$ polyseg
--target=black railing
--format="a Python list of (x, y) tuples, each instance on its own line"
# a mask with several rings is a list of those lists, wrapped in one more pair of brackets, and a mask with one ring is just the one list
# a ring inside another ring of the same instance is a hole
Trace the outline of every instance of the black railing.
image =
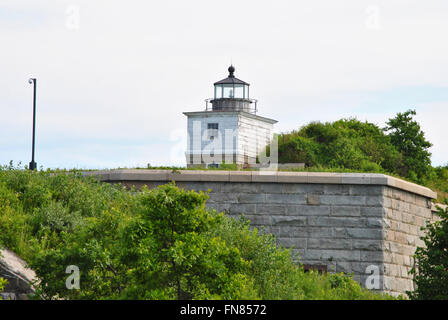
[[(258, 113), (257, 112), (257, 99), (247, 99), (229, 98), (215, 99), (210, 98), (205, 100), (206, 104), (206, 108), (205, 111), (242, 111), (254, 114)], [(225, 106), (229, 104), (231, 106)], [(213, 103), (214, 99), (215, 103)], [(215, 108), (213, 105), (215, 104)]]

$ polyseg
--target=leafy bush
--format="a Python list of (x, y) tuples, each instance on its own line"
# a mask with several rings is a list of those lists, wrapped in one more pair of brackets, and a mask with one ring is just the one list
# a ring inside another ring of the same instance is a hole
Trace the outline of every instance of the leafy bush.
[[(2, 277), (0, 277), (0, 293), (4, 291), (7, 284), (7, 280)], [(0, 300), (2, 300), (2, 298), (0, 295)], [(0, 256), (1, 258), (1, 254), (0, 252)]]
[(401, 161), (401, 157), (399, 153), (391, 143), (390, 139), (383, 132), (380, 128), (373, 124), (366, 122), (361, 122), (355, 119), (345, 119), (330, 123), (325, 123), (313, 122), (303, 127), (298, 131), (294, 131), (290, 133), (283, 134), (279, 136), (279, 163), (296, 162), (303, 162), (306, 166), (333, 167), (356, 169), (363, 171), (371, 171), (382, 172), (389, 171)]
[(425, 247), (417, 248), (415, 255), (416, 266), (410, 271), (414, 275), (414, 279), (417, 286), (416, 291), (407, 293), (412, 299), (425, 300), (448, 300), (448, 207), (445, 209), (439, 208), (438, 213), (441, 219), (433, 223), (428, 223), (425, 229), (426, 235), (421, 239), (425, 242)]
[[(0, 278), (0, 294), (3, 290), (4, 291), (5, 288), (7, 283), (7, 280), (1, 277)], [(0, 300), (2, 299), (0, 296)]]

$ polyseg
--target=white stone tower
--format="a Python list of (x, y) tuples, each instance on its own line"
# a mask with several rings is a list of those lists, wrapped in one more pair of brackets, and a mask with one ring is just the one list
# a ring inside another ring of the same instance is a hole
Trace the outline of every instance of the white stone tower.
[[(214, 84), (214, 99), (206, 99), (206, 110), (196, 112), (183, 112), (188, 118), (188, 138), (186, 160), (188, 167), (196, 166), (217, 167), (223, 163), (234, 163), (244, 167), (256, 163), (256, 158), (271, 141), (273, 134), (273, 125), (278, 121), (257, 115), (257, 101), (249, 98), (249, 84), (239, 79), (234, 76), (235, 68), (231, 65), (228, 69), (230, 76)], [(211, 102), (211, 108), (208, 107)]]

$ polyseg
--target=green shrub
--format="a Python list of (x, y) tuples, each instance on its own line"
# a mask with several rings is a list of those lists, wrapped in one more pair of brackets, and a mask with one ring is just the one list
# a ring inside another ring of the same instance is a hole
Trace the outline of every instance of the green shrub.
[(426, 246), (417, 248), (414, 258), (416, 263), (410, 272), (413, 274), (416, 285), (416, 290), (408, 293), (411, 299), (422, 300), (448, 300), (448, 207), (445, 209), (439, 208), (438, 213), (440, 220), (432, 223), (428, 222), (425, 229), (426, 233), (422, 238)]
[(353, 169), (363, 171), (377, 171), (381, 172), (385, 171), (394, 172), (395, 167), (401, 163), (401, 155), (392, 144), (388, 136), (377, 126), (371, 123), (365, 122), (361, 122), (355, 119), (344, 119), (331, 123), (325, 123), (313, 122), (303, 127), (298, 131), (279, 135), (279, 163), (294, 162), (302, 162), (309, 167), (314, 166), (321, 167), (336, 168), (334, 167)]
[[(7, 280), (1, 277), (0, 278), (0, 292), (4, 291), (5, 288), (7, 284)], [(0, 299), (1, 301), (1, 296)]]

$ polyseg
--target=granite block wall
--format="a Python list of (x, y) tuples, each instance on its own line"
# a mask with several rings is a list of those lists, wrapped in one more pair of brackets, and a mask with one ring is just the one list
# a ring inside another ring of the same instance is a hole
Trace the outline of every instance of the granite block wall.
[(421, 228), (428, 221), (433, 221), (435, 217), (431, 210), (431, 200), (436, 194), (426, 188), (384, 175), (367, 175), (322, 173), (292, 174), (285, 175), (280, 173), (275, 176), (261, 176), (236, 172), (232, 178), (232, 173), (213, 173), (209, 172), (174, 175), (178, 179), (173, 179), (168, 172), (165, 179), (160, 172), (147, 176), (115, 176), (111, 174), (103, 180), (139, 187), (146, 184), (150, 188), (175, 180), (178, 186), (187, 189), (210, 191), (207, 206), (237, 218), (244, 214), (251, 222), (252, 226), (274, 234), (280, 244), (293, 250), (302, 264), (331, 272), (353, 273), (354, 279), (371, 289), (398, 295), (414, 289), (412, 278), (409, 271), (413, 264), (413, 255), (417, 246), (424, 245), (419, 237), (423, 235)]

